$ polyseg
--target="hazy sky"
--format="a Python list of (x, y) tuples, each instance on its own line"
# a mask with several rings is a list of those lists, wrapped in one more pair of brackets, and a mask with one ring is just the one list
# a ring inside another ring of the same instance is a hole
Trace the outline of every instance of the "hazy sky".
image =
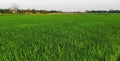
[(120, 0), (0, 0), (0, 8), (8, 8), (12, 6), (12, 4), (18, 4), (19, 6), (19, 8), (27, 9), (25, 8), (30, 9), (40, 9), (51, 10), (55, 10), (70, 11), (78, 11), (91, 10), (95, 10), (93, 9), (99, 10), (103, 10), (116, 9), (120, 9)]

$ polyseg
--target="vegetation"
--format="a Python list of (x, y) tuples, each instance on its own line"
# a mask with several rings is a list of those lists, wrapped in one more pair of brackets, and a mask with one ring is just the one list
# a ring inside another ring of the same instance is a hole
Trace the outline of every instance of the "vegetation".
[(108, 10), (110, 11), (104, 10), (87, 10), (84, 12), (76, 11), (78, 12), (65, 12), (54, 10), (42, 10), (28, 9), (19, 9), (16, 5), (12, 5), (14, 6), (8, 9), (0, 9), (0, 14), (42, 14), (55, 13), (120, 13), (120, 10)]
[(0, 61), (116, 61), (120, 59), (120, 14), (64, 14), (44, 15), (14, 15), (8, 14), (10, 15), (1, 15), (0, 18)]
[(41, 14), (54, 13), (62, 13), (62, 11), (50, 10), (51, 11), (47, 10), (41, 10), (29, 9), (19, 9), (15, 7), (16, 8), (12, 7), (14, 8), (6, 9), (0, 9), (0, 13), (3, 14), (38, 14), (43, 13)]
[(86, 13), (120, 13), (120, 10), (108, 10), (110, 11), (104, 10), (90, 10), (92, 11), (86, 10)]

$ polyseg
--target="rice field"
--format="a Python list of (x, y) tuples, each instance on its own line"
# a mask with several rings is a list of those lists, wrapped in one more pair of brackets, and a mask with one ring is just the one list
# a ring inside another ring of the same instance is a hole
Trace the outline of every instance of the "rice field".
[(44, 14), (38, 15), (21, 15), (19, 14), (13, 15), (9, 14), (11, 15), (0, 15), (0, 61), (119, 61), (120, 59), (120, 14), (61, 14), (47, 15), (49, 14), (43, 15)]

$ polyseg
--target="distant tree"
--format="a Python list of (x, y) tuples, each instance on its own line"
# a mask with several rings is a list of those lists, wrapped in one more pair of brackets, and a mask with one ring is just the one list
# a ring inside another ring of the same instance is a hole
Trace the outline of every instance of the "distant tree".
[(110, 11), (104, 10), (89, 10), (91, 11), (86, 10), (86, 13), (120, 13), (120, 10), (108, 10)]
[(35, 14), (36, 14), (37, 10), (33, 9), (32, 8), (32, 13)]
[(39, 10), (38, 12), (40, 13), (47, 14), (49, 12), (46, 10)]
[(120, 13), (120, 10), (109, 10), (110, 13)]
[(0, 9), (0, 13), (4, 13), (4, 10), (2, 9)]
[(4, 9), (4, 13), (10, 13), (10, 10), (8, 9)]
[(18, 13), (18, 5), (17, 4), (13, 4), (11, 8), (10, 9), (11, 13), (15, 14)]
[(55, 13), (59, 12), (55, 10), (51, 10), (51, 11), (48, 12), (50, 13)]
[(47, 10), (39, 10), (31, 9), (33, 10), (29, 9), (19, 9), (17, 4), (13, 4), (9, 9), (0, 9), (0, 14), (17, 14), (15, 13), (20, 14), (40, 14), (41, 12), (41, 14), (54, 13), (64, 13), (62, 11), (52, 10), (51, 11)]

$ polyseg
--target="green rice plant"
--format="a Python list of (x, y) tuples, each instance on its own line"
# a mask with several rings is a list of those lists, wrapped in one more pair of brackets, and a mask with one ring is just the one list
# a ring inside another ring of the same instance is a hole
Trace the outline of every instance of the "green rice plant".
[(42, 15), (19, 15), (15, 14), (17, 15), (4, 15), (0, 16), (0, 61), (116, 61), (120, 60), (120, 14), (66, 14)]

